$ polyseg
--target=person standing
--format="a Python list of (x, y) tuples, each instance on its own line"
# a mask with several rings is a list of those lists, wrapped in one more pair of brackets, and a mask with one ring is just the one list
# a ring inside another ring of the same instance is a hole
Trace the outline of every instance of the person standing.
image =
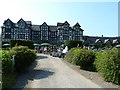
[(65, 55), (68, 51), (68, 46), (66, 46), (64, 50), (63, 48), (62, 55), (61, 55), (63, 59)]
[(47, 47), (45, 45), (44, 50), (44, 54), (48, 53), (47, 52)]

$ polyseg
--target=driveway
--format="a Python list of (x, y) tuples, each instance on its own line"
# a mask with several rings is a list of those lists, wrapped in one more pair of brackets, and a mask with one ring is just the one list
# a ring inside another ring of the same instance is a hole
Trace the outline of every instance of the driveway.
[(83, 76), (79, 73), (71, 68), (65, 63), (61, 59), (47, 55), (41, 54), (37, 54), (38, 58), (39, 59), (36, 59), (34, 64), (30, 67), (28, 71), (27, 71), (23, 74), (20, 75), (20, 77), (18, 77), (16, 85), (15, 84), (14, 88), (102, 88), (102, 87), (94, 83), (88, 79)]

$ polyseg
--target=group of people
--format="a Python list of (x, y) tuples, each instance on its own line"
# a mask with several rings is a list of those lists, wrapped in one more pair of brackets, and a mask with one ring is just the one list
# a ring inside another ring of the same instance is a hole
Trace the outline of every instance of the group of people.
[(46, 46), (42, 47), (37, 46), (33, 49), (35, 49), (37, 53), (42, 53), (47, 54), (49, 52), (50, 48)]
[(48, 47), (50, 46), (45, 46), (39, 47), (37, 46), (34, 48), (38, 54), (39, 53), (49, 54), (53, 56), (57, 56), (59, 54), (60, 57), (64, 57), (65, 55), (68, 51), (68, 46), (64, 47), (65, 46), (56, 47), (58, 46), (54, 46)]

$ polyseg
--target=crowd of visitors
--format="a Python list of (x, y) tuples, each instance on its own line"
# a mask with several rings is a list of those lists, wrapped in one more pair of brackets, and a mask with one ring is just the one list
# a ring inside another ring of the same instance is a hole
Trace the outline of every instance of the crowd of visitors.
[(35, 46), (34, 50), (35, 49), (37, 53), (41, 53), (48, 54), (54, 57), (57, 57), (64, 58), (66, 52), (67, 54), (68, 50), (68, 46), (66, 46), (62, 45), (58, 47), (59, 46), (53, 46), (55, 45), (51, 46), (41, 46), (43, 47)]
[[(65, 54), (67, 53), (69, 49), (68, 46), (63, 46), (65, 45), (58, 46), (55, 45), (51, 46), (44, 46), (38, 47), (40, 46), (35, 46), (35, 49), (37, 53), (41, 53), (48, 54), (54, 57), (64, 58)], [(98, 51), (102, 51), (106, 48), (105, 47), (101, 48), (96, 48), (93, 46), (83, 46), (82, 48), (89, 50)], [(79, 47), (79, 45), (75, 46), (78, 47)], [(120, 48), (120, 45), (119, 46)]]

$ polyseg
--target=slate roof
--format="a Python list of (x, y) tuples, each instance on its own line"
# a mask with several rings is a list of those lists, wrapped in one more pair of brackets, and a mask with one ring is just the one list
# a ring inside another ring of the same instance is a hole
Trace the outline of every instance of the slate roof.
[(3, 21), (5, 22), (3, 23), (4, 25), (7, 21), (11, 21), (9, 22), (14, 23), (8, 18), (8, 19)]
[(114, 43), (119, 43), (118, 39), (114, 39), (113, 42)]
[(96, 39), (95, 43), (98, 43), (99, 41), (103, 42), (99, 39)]
[(46, 22), (42, 22), (44, 23), (40, 26), (44, 25), (47, 25), (48, 26)]
[(25, 21), (27, 25), (28, 24), (32, 24), (32, 22), (30, 21)]
[[(99, 41), (97, 40), (101, 40), (103, 42), (107, 42), (108, 40), (112, 43), (116, 43), (118, 41), (119, 44), (120, 42), (120, 38), (118, 37), (104, 37), (92, 36), (83, 36), (83, 37), (85, 41), (86, 42), (88, 42), (90, 44), (95, 44), (96, 40)], [(86, 37), (88, 39), (85, 40)]]
[(81, 31), (85, 31), (84, 30), (80, 28)]
[(6, 22), (10, 21), (12, 27), (14, 27), (14, 23), (8, 18), (7, 20), (4, 20), (3, 27), (6, 23)]
[(77, 26), (81, 27), (79, 23), (77, 22), (73, 27)]
[(49, 25), (49, 30), (52, 31), (57, 31), (57, 26), (55, 26)]
[(18, 22), (22, 21), (26, 23), (22, 18), (16, 23), (20, 23)]
[(110, 39), (106, 39), (105, 38), (104, 43), (111, 42)]
[(57, 26), (62, 26), (64, 24), (59, 22), (58, 21)]
[(62, 24), (66, 24), (71, 25), (67, 22), (69, 21), (66, 21)]
[(40, 25), (32, 25), (32, 30), (36, 31), (40, 31)]

